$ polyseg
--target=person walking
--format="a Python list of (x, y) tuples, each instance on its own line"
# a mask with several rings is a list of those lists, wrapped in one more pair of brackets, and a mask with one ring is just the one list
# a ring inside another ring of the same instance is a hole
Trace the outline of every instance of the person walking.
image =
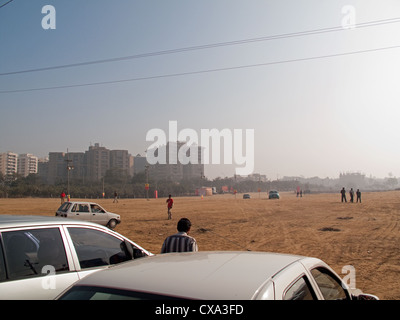
[(114, 199), (113, 203), (116, 203), (114, 202), (118, 203), (118, 195), (116, 191), (114, 191)]
[(188, 235), (191, 228), (191, 223), (189, 219), (185, 218), (181, 218), (178, 222), (177, 227), (178, 233), (167, 237), (164, 242), (162, 246), (161, 253), (180, 252), (194, 252), (198, 251), (198, 246), (196, 240), (192, 237)]
[(171, 212), (173, 205), (173, 200), (170, 194), (167, 200), (166, 199), (167, 206), (168, 220), (172, 219), (172, 212)]
[(343, 202), (343, 201), (347, 202), (346, 196), (346, 192), (344, 186), (341, 191), (341, 202)]
[(357, 198), (356, 201), (358, 204), (358, 200), (361, 204), (361, 193), (359, 189), (357, 189), (356, 194)]

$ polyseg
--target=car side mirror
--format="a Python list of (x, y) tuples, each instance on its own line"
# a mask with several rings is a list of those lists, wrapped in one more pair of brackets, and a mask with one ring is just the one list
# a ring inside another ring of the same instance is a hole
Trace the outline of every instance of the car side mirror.
[(133, 246), (132, 244), (125, 240), (124, 242), (126, 250), (127, 256), (128, 256), (128, 260), (136, 259), (138, 258), (145, 257), (146, 255), (143, 251)]

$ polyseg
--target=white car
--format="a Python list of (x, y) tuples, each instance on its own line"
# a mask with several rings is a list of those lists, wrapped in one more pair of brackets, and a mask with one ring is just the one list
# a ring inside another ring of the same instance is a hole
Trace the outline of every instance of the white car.
[(115, 228), (117, 224), (121, 223), (120, 215), (110, 212), (109, 212), (96, 203), (90, 202), (64, 202), (58, 209), (56, 212), (56, 216), (64, 217), (97, 223), (108, 227), (111, 229)]
[[(350, 300), (355, 298), (349, 288), (333, 270), (321, 260), (314, 258), (283, 254), (259, 252), (199, 252), (195, 253), (173, 253), (157, 255), (144, 259), (129, 262), (97, 272), (77, 282), (58, 298), (62, 300), (130, 299), (171, 299), (234, 300)], [(370, 295), (358, 295), (358, 298), (378, 299)]]
[(142, 257), (152, 254), (132, 241), (106, 227), (93, 223), (56, 217), (8, 215), (0, 215), (0, 299), (20, 300), (25, 299), (53, 299), (75, 282), (93, 272), (111, 265)]

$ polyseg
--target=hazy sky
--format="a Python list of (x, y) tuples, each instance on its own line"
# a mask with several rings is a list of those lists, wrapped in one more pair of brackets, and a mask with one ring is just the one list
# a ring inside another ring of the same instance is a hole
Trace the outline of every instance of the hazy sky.
[[(43, 158), (51, 151), (83, 152), (96, 142), (110, 149), (127, 149), (132, 155), (143, 154), (152, 142), (146, 141), (146, 133), (153, 128), (163, 129), (167, 134), (169, 121), (177, 121), (178, 129), (190, 128), (200, 133), (200, 129), (254, 129), (254, 171), (273, 179), (287, 175), (311, 177), (315, 176), (337, 178), (340, 172), (355, 171), (378, 177), (400, 176), (400, 0), (325, 1), (317, 0), (152, 0), (116, 0), (112, 1), (94, 0), (14, 0), (0, 8), (0, 152), (32, 153)], [(206, 166), (206, 177), (233, 176), (235, 166)], [(43, 29), (41, 20), (47, 16), (41, 9), (46, 5), (53, 5), (56, 11), (55, 29)], [(78, 66), (18, 73), (22, 71), (68, 65), (84, 63)], [(357, 28), (345, 29), (351, 21), (355, 21)], [(101, 59), (108, 62), (88, 64)], [(8, 1), (0, 0), (0, 6)]]

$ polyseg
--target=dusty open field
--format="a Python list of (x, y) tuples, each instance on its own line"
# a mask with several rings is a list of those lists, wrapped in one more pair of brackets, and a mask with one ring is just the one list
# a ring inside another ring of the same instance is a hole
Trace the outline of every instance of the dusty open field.
[[(174, 198), (173, 219), (168, 221), (165, 198), (148, 200), (142, 199), (121, 199), (117, 204), (111, 199), (92, 200), (104, 206), (107, 210), (121, 214), (122, 222), (115, 230), (133, 240), (154, 253), (159, 253), (165, 237), (176, 232), (176, 224), (179, 218), (187, 217), (193, 222), (192, 230), (190, 234), (197, 239), (199, 250), (243, 250), (283, 252), (317, 257), (325, 261), (340, 275), (345, 265), (353, 265), (356, 271), (356, 286), (365, 292), (378, 295), (382, 299), (400, 299), (400, 192), (362, 193), (362, 203), (341, 203), (339, 194), (325, 194), (307, 195), (300, 199), (291, 193), (281, 193), (281, 200), (268, 200), (265, 194), (251, 193), (252, 199), (244, 200), (241, 195), (220, 195), (208, 197)], [(59, 199), (0, 199), (0, 213), (54, 215), (59, 205)]]

